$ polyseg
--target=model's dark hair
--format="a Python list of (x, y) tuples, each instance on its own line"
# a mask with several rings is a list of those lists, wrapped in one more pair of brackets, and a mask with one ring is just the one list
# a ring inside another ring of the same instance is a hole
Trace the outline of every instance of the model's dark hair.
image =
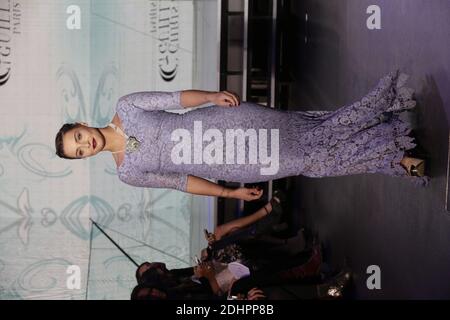
[(69, 157), (64, 153), (63, 144), (63, 137), (66, 132), (70, 130), (79, 126), (81, 124), (73, 123), (66, 123), (61, 127), (56, 136), (55, 141), (56, 155), (57, 155), (62, 158), (69, 159), (76, 159), (78, 158)]

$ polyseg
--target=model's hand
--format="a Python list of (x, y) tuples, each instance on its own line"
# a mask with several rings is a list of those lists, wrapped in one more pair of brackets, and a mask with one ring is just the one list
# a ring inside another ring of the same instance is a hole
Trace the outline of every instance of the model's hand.
[(256, 187), (252, 188), (248, 188), (242, 187), (243, 188), (238, 188), (231, 191), (230, 192), (230, 197), (247, 201), (251, 201), (259, 199), (262, 195), (263, 194), (263, 190)]
[(219, 91), (221, 92), (211, 93), (209, 97), (209, 101), (219, 106), (230, 107), (237, 106), (240, 104), (239, 97), (237, 94), (227, 91)]

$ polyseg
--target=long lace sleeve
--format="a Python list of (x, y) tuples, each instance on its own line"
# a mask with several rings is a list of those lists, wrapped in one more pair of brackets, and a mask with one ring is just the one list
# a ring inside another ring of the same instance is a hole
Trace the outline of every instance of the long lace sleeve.
[(120, 180), (130, 185), (138, 187), (161, 188), (171, 189), (175, 189), (180, 191), (187, 192), (187, 183), (188, 177), (186, 174), (176, 173), (154, 173), (146, 171), (142, 172), (137, 172), (133, 169), (131, 170), (125, 170), (118, 175)]
[(168, 92), (158, 91), (143, 91), (139, 92), (136, 92), (125, 95), (119, 98), (117, 105), (117, 109), (120, 108), (139, 108), (146, 111), (163, 110), (169, 110), (184, 109), (181, 103), (181, 91)]

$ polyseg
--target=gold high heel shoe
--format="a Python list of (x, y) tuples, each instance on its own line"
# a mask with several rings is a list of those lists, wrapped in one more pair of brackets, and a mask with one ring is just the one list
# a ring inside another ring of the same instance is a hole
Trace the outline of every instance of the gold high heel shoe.
[(408, 175), (412, 176), (423, 177), (425, 174), (425, 160), (416, 158), (410, 158), (410, 162), (411, 162), (408, 168), (405, 167), (406, 171), (407, 171)]

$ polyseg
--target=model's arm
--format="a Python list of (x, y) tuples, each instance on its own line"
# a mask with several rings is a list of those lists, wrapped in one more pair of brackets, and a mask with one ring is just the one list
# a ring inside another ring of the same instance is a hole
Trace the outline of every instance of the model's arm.
[(207, 180), (196, 176), (188, 175), (187, 182), (186, 192), (199, 195), (205, 195), (221, 197), (241, 199), (247, 201), (259, 199), (262, 195), (263, 191), (256, 188), (244, 188), (230, 189)]
[(134, 92), (123, 96), (119, 98), (117, 103), (116, 110), (122, 109), (123, 110), (132, 110), (136, 108), (146, 111), (169, 110), (183, 109), (180, 103), (181, 91), (168, 92), (162, 91), (141, 91), (139, 92)]
[(212, 102), (213, 95), (217, 92), (208, 91), (196, 90), (183, 90), (185, 91), (181, 91), (180, 100), (180, 104), (185, 108), (195, 107), (201, 105)]
[(173, 189), (198, 195), (216, 196), (240, 199), (248, 201), (259, 199), (262, 195), (262, 190), (258, 190), (257, 188), (242, 188), (232, 189), (226, 188), (208, 180), (198, 177), (181, 173), (156, 173), (145, 171), (141, 171), (134, 167), (130, 167), (126, 171), (119, 174), (119, 179), (127, 184), (139, 187), (162, 188)]
[(194, 107), (207, 103), (212, 103), (221, 106), (235, 106), (239, 105), (239, 98), (236, 94), (226, 91), (219, 92), (195, 90), (185, 90), (183, 91), (175, 91), (171, 92), (159, 91), (143, 91), (130, 93), (119, 98), (116, 109), (131, 110), (134, 108), (138, 108), (145, 111), (168, 110), (173, 110)]
[(227, 91), (215, 92), (211, 91), (191, 90), (181, 91), (180, 100), (180, 104), (185, 108), (194, 107), (208, 103), (213, 103), (217, 105), (224, 106), (235, 106), (239, 105), (239, 98), (237, 95)]

